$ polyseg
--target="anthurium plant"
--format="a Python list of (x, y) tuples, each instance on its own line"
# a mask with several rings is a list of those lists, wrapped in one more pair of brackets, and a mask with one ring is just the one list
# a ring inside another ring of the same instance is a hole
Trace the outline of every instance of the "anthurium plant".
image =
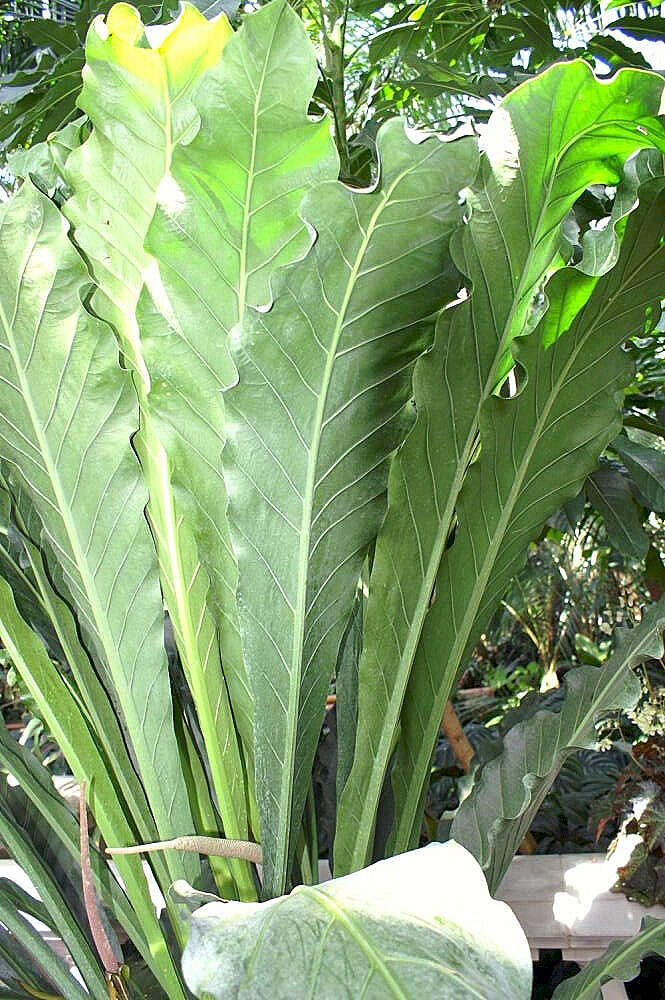
[[(224, 14), (210, 20), (186, 3), (174, 24), (147, 32), (135, 8), (118, 3), (88, 28), (78, 119), (13, 159), (18, 189), (0, 209), (0, 638), (85, 793), (95, 832), (90, 843), (27, 751), (1, 732), (0, 835), (40, 890), (40, 901), (0, 884), (0, 974), (13, 996), (86, 994), (63, 962), (44, 947), (27, 918), (35, 915), (62, 937), (90, 995), (257, 997), (529, 997), (531, 972), (527, 942), (511, 916), (490, 898), (562, 763), (575, 748), (594, 745), (596, 720), (635, 703), (640, 691), (632, 667), (663, 652), (664, 603), (619, 637), (607, 662), (571, 671), (556, 709), (525, 701), (499, 755), (481, 768), (452, 822), (449, 844), (418, 848), (424, 796), (441, 718), (476, 641), (546, 520), (580, 489), (621, 426), (621, 402), (632, 371), (622, 344), (633, 334), (649, 337), (660, 317), (665, 259), (663, 79), (628, 69), (601, 84), (583, 61), (556, 65), (506, 96), (478, 138), (411, 136), (400, 119), (381, 126), (372, 187), (342, 184), (330, 121), (308, 114), (318, 75), (315, 54), (300, 20), (284, 0), (273, 0), (232, 31)], [(332, 681), (337, 691), (337, 812), (330, 883), (319, 887), (312, 767)], [(606, 223), (570, 238), (575, 203), (592, 184), (616, 190)]]

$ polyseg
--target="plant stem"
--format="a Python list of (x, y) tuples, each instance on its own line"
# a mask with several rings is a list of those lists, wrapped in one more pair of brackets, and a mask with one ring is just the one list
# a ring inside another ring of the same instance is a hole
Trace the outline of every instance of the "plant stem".
[(351, 173), (350, 159), (346, 131), (346, 120), (347, 116), (345, 88), (345, 68), (344, 53), (348, 4), (344, 4), (343, 9), (333, 0), (320, 0), (321, 34), (324, 57), (324, 67), (329, 86), (334, 126), (334, 137), (340, 160), (340, 170), (342, 178), (348, 178)]
[(468, 771), (474, 755), (474, 749), (465, 733), (449, 699), (446, 704), (441, 727), (450, 744), (452, 750), (460, 766), (464, 772)]

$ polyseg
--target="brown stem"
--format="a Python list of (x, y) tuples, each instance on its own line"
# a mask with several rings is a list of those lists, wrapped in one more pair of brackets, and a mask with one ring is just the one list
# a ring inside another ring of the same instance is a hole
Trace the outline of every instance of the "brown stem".
[(92, 936), (96, 949), (107, 976), (117, 976), (120, 971), (120, 965), (116, 957), (103, 924), (95, 891), (90, 861), (88, 824), (86, 804), (86, 782), (82, 780), (80, 788), (79, 810), (80, 832), (80, 851), (83, 895), (86, 912)]
[(465, 772), (469, 769), (474, 753), (474, 749), (467, 737), (450, 701), (447, 701), (445, 708), (442, 723), (442, 729), (451, 746), (454, 754), (460, 766)]

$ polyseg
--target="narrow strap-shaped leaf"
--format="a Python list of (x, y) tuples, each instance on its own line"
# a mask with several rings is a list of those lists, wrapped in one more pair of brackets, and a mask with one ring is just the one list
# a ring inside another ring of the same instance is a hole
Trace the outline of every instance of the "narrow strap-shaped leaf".
[[(236, 371), (228, 352), (228, 333), (243, 316), (247, 305), (259, 306), (270, 302), (269, 279), (276, 267), (303, 257), (312, 239), (298, 212), (304, 194), (317, 182), (336, 178), (338, 164), (327, 120), (314, 121), (307, 115), (318, 75), (315, 54), (299, 17), (284, 0), (276, 0), (243, 19), (242, 28), (230, 39), (219, 64), (209, 71), (193, 98), (202, 123), (196, 137), (174, 150), (170, 172), (159, 193), (159, 204), (145, 244), (160, 268), (146, 275), (153, 301), (141, 300), (139, 316), (144, 357), (151, 381), (150, 406), (168, 457), (168, 474), (178, 512), (193, 535), (202, 565), (197, 574), (200, 589), (210, 581), (210, 598), (220, 630), (223, 668), (252, 786), (254, 778), (252, 704), (240, 643), (235, 603), (236, 571), (226, 520), (226, 495), (220, 460), (224, 431), (221, 389), (235, 383)], [(204, 683), (220, 687), (215, 671), (205, 670)]]
[(383, 518), (389, 460), (410, 422), (411, 369), (417, 356), (431, 341), (434, 312), (455, 293), (457, 281), (448, 256), (448, 237), (458, 221), (458, 192), (476, 170), (476, 147), (472, 139), (445, 144), (434, 139), (417, 146), (407, 139), (402, 122), (393, 119), (378, 134), (381, 180), (372, 192), (353, 193), (337, 182), (319, 186), (303, 207), (303, 215), (318, 234), (314, 247), (302, 262), (284, 270), (274, 282), (275, 302), (269, 311), (248, 316), (231, 338), (239, 384), (225, 393), (228, 439), (223, 454), (232, 536), (239, 567), (238, 603), (247, 667), (255, 703), (256, 767), (266, 892), (273, 896), (283, 891), (289, 878), (294, 834), (301, 818), (330, 678), (366, 552)]
[(51, 915), (42, 902), (33, 896), (10, 878), (2, 877), (0, 881), (0, 889), (8, 900), (12, 902), (15, 908), (40, 921), (46, 926), (54, 929)]
[(22, 615), (39, 633), (47, 643), (51, 650), (57, 649), (58, 640), (35, 583), (26, 567), (20, 564), (19, 560), (20, 544), (14, 544), (4, 537), (0, 542), (0, 575), (10, 584), (20, 611)]
[(565, 981), (558, 986), (554, 994), (554, 1000), (602, 1000), (602, 986), (613, 980), (629, 982), (639, 974), (641, 960), (648, 955), (657, 955), (665, 958), (665, 921), (646, 916), (643, 921), (640, 932), (633, 937), (626, 940), (613, 942), (603, 956), (590, 962), (575, 976)]
[[(132, 844), (134, 837), (132, 829), (125, 817), (103, 759), (80, 711), (54, 664), (50, 661), (42, 644), (19, 616), (8, 584), (0, 578), (0, 638), (28, 689), (78, 781), (87, 780), (91, 807), (106, 842)], [(145, 876), (139, 864), (123, 863), (119, 870), (134, 908), (140, 917), (143, 930), (161, 974), (162, 983), (177, 996), (181, 988), (151, 901)]]
[[(56, 792), (46, 768), (40, 765), (27, 749), (21, 746), (13, 739), (4, 726), (0, 726), (0, 763), (19, 783), (22, 791), (33, 805), (49, 828), (53, 839), (60, 843), (75, 864), (79, 862), (80, 854), (78, 822), (61, 796)], [(98, 851), (91, 846), (91, 863), (96, 889), (114, 916), (125, 930), (149, 965), (153, 962), (139, 919), (127, 897)]]
[[(27, 951), (53, 985), (63, 1000), (85, 1000), (89, 995), (71, 974), (63, 959), (57, 955), (25, 917), (20, 914), (0, 891), (0, 920), (10, 932)], [(95, 993), (91, 995), (98, 998), (104, 994)]]
[(358, 667), (362, 646), (363, 600), (362, 592), (358, 592), (353, 603), (350, 618), (341, 642), (339, 655), (335, 673), (336, 683), (336, 725), (337, 747), (336, 776), (336, 792), (338, 799), (344, 787), (352, 766), (354, 756), (357, 726), (357, 709)]
[(580, 667), (569, 671), (564, 681), (564, 697), (556, 709), (537, 711), (538, 699), (534, 701), (535, 713), (510, 729), (506, 735), (502, 752), (481, 769), (469, 794), (456, 812), (449, 835), (473, 853), (485, 871), (491, 891), (495, 892), (535, 814), (566, 758), (577, 749), (591, 747), (596, 740), (595, 724), (604, 714), (632, 707), (639, 697), (640, 684), (632, 669), (651, 657), (660, 658), (663, 654), (663, 632), (665, 628), (665, 600), (646, 610), (642, 623), (631, 629), (619, 630), (615, 652), (602, 667)]
[[(634, 151), (664, 138), (657, 116), (664, 87), (655, 76), (634, 72), (619, 73), (610, 84), (597, 82), (587, 64), (578, 62), (554, 67), (515, 90), (492, 115), (483, 139), (485, 151), (478, 178), (467, 195), (470, 219), (453, 243), (456, 262), (473, 288), (470, 299), (443, 315), (437, 337), (438, 351), (421, 359), (414, 375), (418, 419), (391, 468), (388, 513), (377, 540), (366, 619), (364, 647), (360, 665), (358, 742), (352, 775), (341, 801), (335, 851), (336, 871), (341, 873), (363, 866), (371, 855), (374, 815), (394, 744), (404, 698), (411, 673), (426, 688), (419, 709), (428, 714), (439, 687), (430, 685), (429, 653), (417, 649), (426, 630), (434, 646), (443, 632), (446, 600), (431, 600), (441, 589), (436, 580), (441, 558), (451, 537), (458, 496), (476, 449), (480, 409), (509, 363), (505, 360), (512, 341), (532, 329), (542, 307), (537, 296), (547, 275), (564, 263), (557, 253), (559, 227), (577, 198), (590, 183), (617, 183), (619, 165)], [(601, 270), (612, 262), (612, 242), (606, 238), (596, 263)], [(547, 143), (533, 127), (534, 117), (549, 124)], [(443, 368), (440, 360), (447, 341), (453, 344)], [(417, 726), (423, 739), (425, 716)]]
[(87, 653), (79, 639), (74, 618), (68, 606), (57, 594), (50, 583), (41, 553), (29, 540), (25, 539), (24, 546), (45, 608), (56, 631), (68, 665), (71, 671), (88, 717), (112, 767), (114, 781), (121, 790), (130, 813), (131, 819), (142, 837), (148, 837), (155, 828), (144, 793), (125, 745), (123, 735), (108, 696), (96, 673)]
[(89, 991), (99, 1000), (104, 1000), (107, 996), (106, 982), (100, 965), (57, 883), (47, 865), (20, 828), (0, 792), (0, 837), (17, 863), (38, 889), (42, 901), (48, 910), (50, 926), (55, 928), (65, 944)]
[[(617, 264), (609, 274), (595, 280), (570, 269), (558, 273), (547, 286), (551, 307), (533, 336), (519, 342), (518, 360), (526, 385), (513, 400), (491, 396), (480, 412), (480, 457), (472, 466), (457, 502), (457, 526), (454, 542), (444, 557), (437, 580), (437, 595), (423, 631), (402, 715), (402, 730), (392, 774), (396, 805), (395, 847), (411, 843), (419, 827), (417, 782), (413, 780), (413, 765), (419, 782), (425, 780), (446, 701), (493, 610), (524, 559), (528, 543), (538, 535), (544, 522), (558, 507), (575, 496), (620, 426), (622, 393), (632, 374), (621, 345), (632, 333), (650, 333), (663, 291), (665, 192), (661, 179), (643, 188), (640, 208), (630, 218)], [(448, 356), (461, 347), (453, 338)]]
[[(18, 1000), (34, 1000), (34, 990), (51, 995), (53, 988), (44, 974), (39, 965), (29, 951), (11, 933), (0, 925), (0, 969), (2, 973), (2, 982), (8, 986), (10, 991), (10, 996), (15, 992)], [(10, 906), (13, 902), (12, 895), (6, 897)]]
[[(42, 521), (44, 537), (57, 556), (84, 633), (104, 665), (131, 736), (137, 763), (161, 835), (179, 833), (191, 827), (186, 791), (176, 751), (167, 663), (163, 643), (163, 612), (154, 548), (144, 516), (145, 498), (140, 471), (130, 440), (139, 418), (130, 376), (118, 365), (117, 348), (111, 329), (85, 312), (81, 298), (90, 284), (83, 263), (68, 238), (64, 220), (54, 205), (27, 180), (18, 194), (3, 207), (0, 222), (0, 377), (4, 388), (0, 397), (0, 454), (29, 495)], [(175, 857), (172, 871), (183, 871)]]

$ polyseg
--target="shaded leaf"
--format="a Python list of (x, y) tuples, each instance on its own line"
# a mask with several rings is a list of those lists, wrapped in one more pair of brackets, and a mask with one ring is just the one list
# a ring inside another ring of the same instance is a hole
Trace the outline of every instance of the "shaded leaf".
[(648, 955), (658, 955), (665, 958), (665, 922), (648, 916), (644, 918), (640, 932), (633, 937), (626, 940), (613, 942), (603, 956), (588, 963), (580, 973), (560, 984), (554, 994), (554, 1000), (602, 1000), (602, 989), (603, 985), (614, 980), (629, 982), (639, 975), (641, 960)]
[(486, 874), (491, 891), (496, 890), (531, 822), (566, 758), (576, 749), (592, 747), (596, 740), (596, 722), (611, 712), (632, 707), (640, 695), (640, 684), (632, 669), (651, 657), (660, 658), (663, 654), (662, 634), (665, 627), (665, 601), (647, 609), (640, 624), (629, 630), (619, 630), (615, 651), (602, 667), (580, 667), (567, 672), (564, 682), (564, 695), (556, 710), (538, 710), (538, 698), (531, 702), (532, 715), (511, 728), (505, 736), (502, 753), (479, 771), (471, 792), (458, 809), (450, 829), (450, 837), (467, 847), (478, 860)]
[(660, 512), (665, 512), (665, 452), (660, 450), (642, 445), (622, 434), (612, 442), (612, 449), (617, 453), (628, 470), (645, 504), (655, 511)]
[(605, 462), (586, 480), (585, 489), (587, 498), (592, 505), (603, 517), (609, 541), (620, 552), (628, 557), (640, 560), (645, 557), (649, 546), (649, 539), (643, 527), (640, 509), (633, 498), (628, 482), (619, 469)]

